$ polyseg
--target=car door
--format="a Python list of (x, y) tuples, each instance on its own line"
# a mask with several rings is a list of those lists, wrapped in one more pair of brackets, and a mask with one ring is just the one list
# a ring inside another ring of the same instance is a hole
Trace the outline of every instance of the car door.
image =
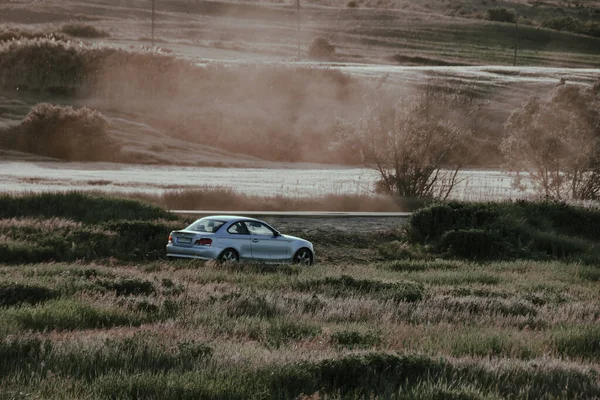
[(276, 233), (272, 228), (265, 224), (257, 221), (246, 221), (245, 224), (250, 233), (253, 258), (261, 260), (284, 260), (290, 258), (289, 251), (289, 241), (280, 235), (276, 235)]
[(234, 248), (239, 253), (240, 259), (252, 259), (251, 236), (246, 226), (243, 222), (237, 222), (230, 225), (227, 229), (227, 233), (225, 236), (224, 241), (220, 246), (224, 248)]

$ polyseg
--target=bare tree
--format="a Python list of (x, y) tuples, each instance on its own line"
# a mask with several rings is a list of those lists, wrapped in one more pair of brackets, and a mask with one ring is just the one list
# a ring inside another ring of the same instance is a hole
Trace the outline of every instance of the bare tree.
[(598, 199), (600, 194), (600, 79), (592, 88), (586, 88), (576, 85), (567, 85), (563, 80), (544, 98), (535, 97), (526, 102), (522, 107), (514, 111), (504, 126), (506, 131), (501, 146), (501, 150), (514, 177), (514, 186), (524, 190), (529, 182), (534, 186), (538, 193), (550, 198), (561, 199)]
[(473, 137), (473, 125), (479, 108), (476, 103), (473, 95), (460, 88), (443, 88), (430, 84), (422, 90), (391, 103), (386, 101), (384, 96), (375, 96), (359, 122), (350, 129), (346, 125), (343, 130), (342, 141), (346, 147), (346, 153), (359, 157), (361, 162), (377, 171), (380, 177), (376, 183), (377, 192), (409, 197), (446, 199), (456, 184), (459, 172), (472, 158), (470, 145)]

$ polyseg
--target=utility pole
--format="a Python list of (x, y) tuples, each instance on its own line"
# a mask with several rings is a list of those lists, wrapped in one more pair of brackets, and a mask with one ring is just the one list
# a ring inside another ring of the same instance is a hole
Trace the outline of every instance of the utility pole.
[(300, 0), (296, 0), (297, 10), (297, 61), (301, 60), (300, 59)]
[(514, 65), (516, 68), (517, 64), (517, 57), (519, 41), (520, 37), (519, 36), (519, 15), (517, 11), (516, 16), (516, 28), (517, 28), (516, 32), (516, 36), (514, 52)]
[(155, 0), (152, 0), (152, 47), (154, 50), (155, 44)]

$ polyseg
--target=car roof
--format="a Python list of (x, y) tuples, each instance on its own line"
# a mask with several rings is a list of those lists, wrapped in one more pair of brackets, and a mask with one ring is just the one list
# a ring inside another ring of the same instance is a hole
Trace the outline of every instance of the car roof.
[(214, 215), (210, 216), (206, 216), (200, 219), (202, 219), (207, 218), (224, 221), (241, 220), (252, 221), (256, 221), (263, 222), (259, 220), (252, 218), (242, 216), (230, 215)]

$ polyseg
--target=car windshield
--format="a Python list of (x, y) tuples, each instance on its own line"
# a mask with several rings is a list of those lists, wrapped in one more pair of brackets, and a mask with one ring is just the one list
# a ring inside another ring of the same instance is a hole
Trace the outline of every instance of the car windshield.
[(197, 221), (192, 224), (185, 229), (199, 232), (214, 233), (218, 231), (220, 227), (224, 225), (225, 222), (208, 218), (204, 218)]

